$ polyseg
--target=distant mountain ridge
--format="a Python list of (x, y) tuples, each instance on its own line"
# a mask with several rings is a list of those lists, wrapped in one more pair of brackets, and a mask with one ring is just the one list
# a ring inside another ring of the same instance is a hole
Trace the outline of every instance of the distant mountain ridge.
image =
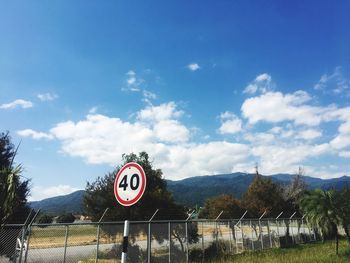
[[(203, 205), (206, 199), (215, 196), (222, 194), (231, 194), (237, 198), (240, 198), (242, 194), (246, 191), (251, 182), (253, 181), (255, 174), (241, 173), (237, 173), (214, 175), (198, 176), (176, 181), (167, 180), (168, 190), (173, 193), (176, 202), (188, 206)], [(83, 201), (84, 190), (80, 190), (67, 195), (54, 197), (30, 203), (31, 207), (35, 209), (41, 208), (44, 211), (51, 214), (58, 214), (66, 212), (70, 212), (80, 214), (83, 210)], [(323, 179), (305, 176), (302, 176), (309, 189), (313, 189), (317, 188), (326, 189), (332, 188), (341, 189), (346, 186), (350, 186), (350, 177), (346, 176), (330, 179)], [(276, 175), (262, 176), (271, 178), (275, 182), (284, 185), (290, 183), (293, 179), (295, 175), (287, 174), (274, 174)]]
[[(242, 173), (238, 172), (239, 173), (226, 174), (210, 176), (201, 176), (188, 178), (178, 181), (174, 181), (168, 180), (168, 188), (173, 194), (176, 201), (182, 204), (192, 206), (197, 204), (199, 205), (203, 205), (206, 199), (215, 196), (222, 194), (231, 194), (237, 198), (241, 198), (242, 195), (247, 189), (255, 177), (255, 174)], [(346, 186), (350, 186), (350, 177), (346, 176), (330, 179), (323, 179), (305, 176), (302, 177), (309, 189), (317, 189), (315, 188), (327, 189), (331, 188), (340, 189)], [(295, 176), (290, 174), (274, 174), (276, 175), (262, 176), (270, 178), (275, 182), (284, 185), (289, 184)]]
[(57, 215), (65, 213), (81, 214), (83, 210), (83, 195), (85, 194), (85, 190), (79, 190), (74, 192), (67, 195), (58, 196), (45, 199), (38, 201), (29, 202), (31, 207), (36, 210), (40, 209), (46, 213), (54, 215)]

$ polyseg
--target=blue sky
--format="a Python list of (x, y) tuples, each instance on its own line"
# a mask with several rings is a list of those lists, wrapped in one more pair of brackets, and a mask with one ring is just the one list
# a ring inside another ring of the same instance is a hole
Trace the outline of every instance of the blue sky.
[(9, 130), (15, 144), (21, 143), (17, 161), (25, 166), (24, 176), (32, 179), (32, 201), (84, 188), (86, 183), (110, 171), (119, 164), (123, 153), (146, 151), (151, 155), (155, 166), (163, 170), (165, 178), (174, 180), (192, 176), (240, 171), (252, 172), (256, 161), (262, 174), (270, 174), (282, 172), (294, 173), (303, 165), (306, 175), (328, 178), (349, 175), (350, 136), (350, 1), (331, 1), (162, 1), (0, 1), (0, 122), (2, 131)]

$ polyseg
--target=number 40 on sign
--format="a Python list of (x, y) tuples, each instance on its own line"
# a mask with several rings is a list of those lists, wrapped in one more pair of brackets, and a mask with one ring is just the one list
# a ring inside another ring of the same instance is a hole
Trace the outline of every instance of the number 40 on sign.
[(129, 206), (133, 205), (139, 201), (143, 194), (145, 190), (146, 186), (146, 178), (145, 173), (143, 169), (139, 164), (131, 162), (126, 164), (121, 168), (116, 177), (114, 185), (114, 193), (117, 200), (121, 205), (125, 206)]

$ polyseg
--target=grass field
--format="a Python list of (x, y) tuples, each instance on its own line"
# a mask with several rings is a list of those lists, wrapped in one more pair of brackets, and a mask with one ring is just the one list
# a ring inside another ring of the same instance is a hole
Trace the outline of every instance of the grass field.
[(339, 248), (339, 254), (337, 257), (335, 254), (335, 242), (329, 241), (325, 242), (324, 244), (320, 242), (310, 244), (306, 244), (298, 245), (294, 247), (290, 248), (278, 249), (274, 249), (262, 251), (248, 252), (238, 255), (233, 256), (226, 260), (217, 261), (217, 263), (280, 263), (288, 263), (350, 263), (350, 247), (345, 240), (341, 240)]

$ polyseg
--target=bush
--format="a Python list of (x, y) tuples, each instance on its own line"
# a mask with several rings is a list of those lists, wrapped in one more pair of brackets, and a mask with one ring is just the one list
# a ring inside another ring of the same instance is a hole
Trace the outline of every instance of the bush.
[(57, 223), (73, 223), (75, 220), (75, 218), (73, 214), (71, 213), (67, 213), (69, 214), (65, 214), (58, 216), (58, 218), (56, 220)]
[[(37, 223), (40, 224), (51, 224), (53, 221), (53, 217), (46, 214), (41, 215), (37, 220)], [(39, 226), (42, 227), (47, 227), (45, 226)]]

